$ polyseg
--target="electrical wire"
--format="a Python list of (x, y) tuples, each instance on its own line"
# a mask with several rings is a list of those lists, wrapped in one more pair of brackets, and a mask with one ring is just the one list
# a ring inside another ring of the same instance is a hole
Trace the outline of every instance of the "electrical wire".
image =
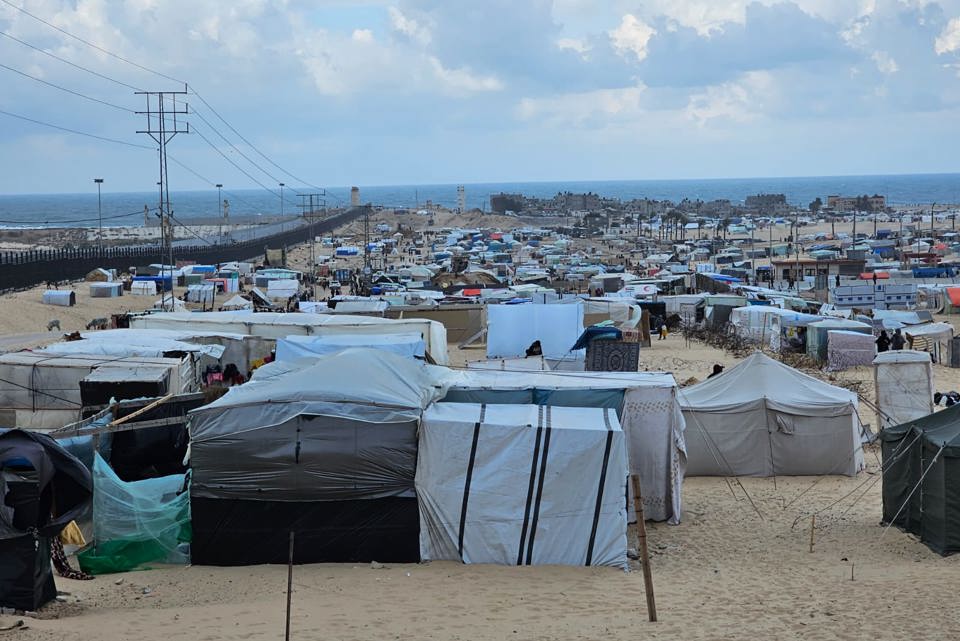
[[(195, 170), (176, 158), (168, 152), (167, 155), (168, 159), (187, 171), (204, 182), (209, 184), (211, 187), (216, 188), (216, 183), (202, 175)], [(235, 193), (221, 188), (223, 194), (225, 194), (235, 200), (243, 203), (252, 208), (258, 208), (255, 204), (246, 199), (241, 197)]]
[(265, 190), (275, 196), (279, 197), (279, 194), (275, 192), (258, 180), (234, 161), (215, 145), (195, 127), (194, 128), (193, 133), (195, 133), (220, 155), (238, 170)]
[[(126, 146), (157, 151), (156, 147), (138, 144), (97, 135), (53, 124), (3, 110), (0, 110), (0, 114), (23, 120), (29, 122), (66, 132), (84, 136), (103, 141)], [(1, 3), (6, 0), (0, 0)]]
[(204, 118), (202, 114), (194, 110), (192, 114), (199, 118), (204, 123), (226, 143), (235, 151), (252, 165), (276, 183), (283, 182), (265, 170), (257, 163), (251, 159), (231, 142), (205, 118)]
[(102, 100), (42, 79), (4, 64), (0, 63), (0, 68), (6, 69), (12, 72), (45, 85), (73, 95), (78, 97), (123, 111), (136, 114), (135, 110)]

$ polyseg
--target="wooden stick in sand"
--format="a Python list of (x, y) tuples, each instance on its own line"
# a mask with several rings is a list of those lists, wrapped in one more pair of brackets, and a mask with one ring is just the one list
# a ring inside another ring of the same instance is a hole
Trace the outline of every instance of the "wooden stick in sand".
[(815, 524), (816, 516), (814, 513), (811, 517), (810, 535), (809, 546), (809, 551), (811, 554), (814, 550), (814, 546)]
[(637, 520), (637, 534), (645, 588), (648, 618), (650, 622), (657, 622), (657, 617), (654, 590), (649, 559), (640, 481), (638, 476), (634, 474), (630, 477), (632, 489), (634, 494), (634, 504)]
[(292, 529), (289, 534), (289, 547), (287, 592), (286, 611), (285, 641), (289, 641), (290, 637), (291, 598), (292, 588), (293, 561), (294, 555), (294, 545), (295, 535)]

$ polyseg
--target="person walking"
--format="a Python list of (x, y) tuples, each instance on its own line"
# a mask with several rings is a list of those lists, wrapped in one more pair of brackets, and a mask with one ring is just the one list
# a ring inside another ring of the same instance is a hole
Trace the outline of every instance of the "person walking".
[(906, 342), (899, 328), (894, 331), (894, 333), (890, 340), (890, 348), (894, 350), (902, 350), (904, 347)]
[(882, 330), (879, 336), (875, 341), (877, 348), (878, 353), (886, 352), (890, 349), (891, 340), (886, 331)]
[(661, 324), (660, 329), (659, 340), (666, 340), (668, 335), (668, 328), (665, 321)]

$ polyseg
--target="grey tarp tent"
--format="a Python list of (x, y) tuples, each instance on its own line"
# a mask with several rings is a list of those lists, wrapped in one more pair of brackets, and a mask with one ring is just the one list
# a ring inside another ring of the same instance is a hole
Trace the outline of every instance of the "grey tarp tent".
[(955, 405), (942, 411), (884, 430), (880, 434), (883, 458), (883, 521), (919, 536), (921, 541), (933, 550), (944, 555), (960, 551), (960, 405)]
[(69, 453), (48, 436), (20, 430), (0, 431), (0, 606), (33, 611), (57, 595), (50, 564), (50, 541), (71, 521), (77, 518), (86, 510), (92, 496), (92, 482), (90, 473), (78, 459)]
[(347, 561), (417, 561), (419, 557), (417, 505), (414, 490), (418, 424), (423, 409), (442, 395), (442, 369), (380, 350), (350, 349), (309, 362), (297, 361), (287, 368), (273, 367), (209, 405), (192, 411), (190, 428), (192, 473), (193, 563), (233, 566), (287, 560), (287, 532), (296, 531), (296, 562)]
[(734, 367), (699, 384), (680, 390), (679, 399), (686, 420), (687, 476), (755, 476), (835, 474), (854, 475), (863, 468), (863, 453), (856, 411), (857, 395), (851, 391), (830, 385), (802, 373), (759, 352), (755, 352)]

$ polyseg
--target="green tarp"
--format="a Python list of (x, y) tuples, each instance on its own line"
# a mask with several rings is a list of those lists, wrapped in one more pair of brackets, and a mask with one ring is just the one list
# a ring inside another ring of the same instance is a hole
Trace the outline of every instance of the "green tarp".
[(960, 551), (960, 404), (950, 408), (883, 431), (880, 435), (883, 457), (883, 520), (920, 537), (921, 541), (933, 550), (944, 555)]

